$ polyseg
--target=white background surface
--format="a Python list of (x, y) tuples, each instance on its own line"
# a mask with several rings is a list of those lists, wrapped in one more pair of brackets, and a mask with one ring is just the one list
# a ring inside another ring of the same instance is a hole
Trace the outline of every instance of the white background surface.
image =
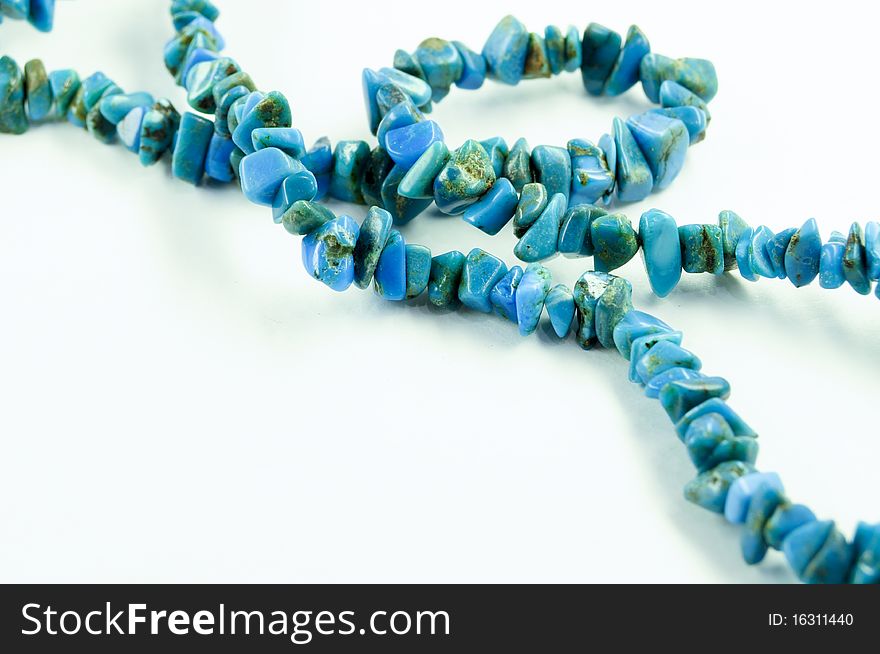
[[(64, 124), (37, 127), (22, 137), (1, 136), (0, 283), (3, 298), (0, 325), (0, 581), (336, 582), (587, 581), (792, 582), (778, 552), (753, 569), (740, 561), (737, 529), (682, 500), (682, 486), (695, 474), (661, 407), (626, 380), (626, 362), (608, 350), (586, 352), (543, 334), (524, 340), (502, 319), (465, 312), (449, 314), (386, 302), (353, 288), (341, 296), (308, 278), (301, 266), (298, 242), (234, 189), (197, 189), (172, 179), (166, 164), (143, 170), (133, 155)], [(672, 213), (680, 223), (713, 222), (726, 207), (777, 231), (816, 216), (824, 235), (877, 216), (876, 43), (876, 13), (869, 3), (738, 3), (712, 7), (703, 2), (537, 3), (338, 3), (221, 0), (219, 26), (234, 56), (264, 90), (282, 89), (292, 102), (295, 123), (308, 138), (368, 138), (359, 82), (360, 68), (390, 65), (395, 48), (413, 49), (427, 36), (455, 37), (478, 49), (500, 16), (512, 12), (533, 30), (598, 21), (621, 32), (637, 21), (660, 54), (711, 58), (721, 78), (708, 138), (690, 151), (684, 171), (670, 190), (624, 209), (634, 220), (651, 205)], [(794, 289), (788, 282), (688, 275), (667, 300), (653, 298), (638, 257), (620, 271), (635, 284), (635, 304), (685, 331), (685, 345), (700, 354), (707, 372), (727, 376), (734, 389), (730, 403), (761, 433), (761, 469), (780, 471), (790, 495), (851, 531), (857, 519), (877, 520), (879, 302), (849, 290)], [(47, 36), (11, 20), (0, 26), (0, 50), (20, 61), (41, 56), (49, 68), (102, 69), (127, 90), (147, 90), (186, 104), (162, 65), (162, 46), (173, 33), (165, 1), (60, 1), (55, 31)], [(649, 108), (640, 87), (615, 100), (587, 98), (577, 73), (560, 78), (450, 93), (434, 113), (451, 143), (496, 135), (558, 145), (577, 135), (597, 140), (613, 118)], [(442, 251), (482, 246), (513, 263), (511, 229), (493, 239), (454, 219), (430, 213), (403, 229), (406, 239)], [(556, 259), (549, 264), (557, 280), (571, 286), (592, 261)]]

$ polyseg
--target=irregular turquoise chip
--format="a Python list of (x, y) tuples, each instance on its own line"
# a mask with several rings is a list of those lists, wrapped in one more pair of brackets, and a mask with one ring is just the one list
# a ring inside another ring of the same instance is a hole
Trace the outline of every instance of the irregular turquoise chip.
[(752, 500), (757, 491), (764, 487), (771, 487), (777, 489), (780, 494), (784, 492), (783, 483), (776, 472), (754, 472), (740, 478), (731, 485), (725, 502), (724, 513), (725, 519), (732, 524), (741, 524), (745, 522)]
[[(214, 180), (226, 183), (233, 181), (236, 174), (232, 167), (230, 158), (232, 153), (236, 148), (230, 137), (218, 135), (215, 130), (210, 142), (205, 164), (205, 172), (208, 177)], [(285, 209), (292, 204), (289, 193), (284, 193)], [(297, 199), (310, 199), (314, 198), (314, 191), (308, 198), (299, 193)], [(275, 223), (280, 222), (280, 215), (276, 215)], [(276, 199), (273, 203), (273, 213), (278, 199), (276, 195)], [(144, 111), (142, 106), (131, 111)], [(311, 180), (314, 186), (314, 176)], [(119, 125), (116, 129), (119, 133)], [(283, 190), (286, 184), (282, 184)]]
[(853, 542), (853, 558), (854, 562), (850, 576), (849, 583), (860, 584), (875, 584), (880, 583), (880, 524), (870, 525), (861, 521), (857, 526)]
[(842, 263), (845, 278), (856, 292), (863, 295), (868, 295), (871, 290), (871, 283), (868, 276), (867, 263), (861, 226), (857, 222), (852, 224), (846, 243)]
[(147, 107), (135, 107), (117, 124), (116, 128), (117, 134), (122, 144), (130, 151), (136, 153), (139, 151), (142, 126), (144, 118), (147, 112)]
[(606, 273), (588, 271), (579, 278), (573, 290), (573, 296), (577, 310), (578, 326), (576, 335), (578, 344), (585, 349), (591, 348), (596, 343), (596, 310), (599, 299), (607, 289), (612, 280), (618, 279), (614, 276)]
[(750, 427), (721, 398), (712, 398), (689, 410), (676, 424), (675, 428), (680, 440), (684, 438), (691, 423), (698, 418), (709, 413), (718, 413), (726, 420), (736, 436), (746, 436), (757, 437), (757, 433)]
[(251, 133), (251, 141), (255, 151), (271, 147), (277, 148), (295, 159), (300, 159), (305, 156), (306, 150), (301, 130), (291, 127), (262, 127), (254, 129)]
[(312, 276), (336, 291), (343, 291), (351, 285), (354, 275), (353, 251), (358, 237), (358, 226), (354, 219), (344, 214), (327, 222), (304, 238), (302, 242), (303, 263), (306, 269)]
[(461, 58), (463, 67), (461, 76), (454, 83), (460, 88), (473, 90), (478, 89), (482, 86), (486, 78), (487, 72), (487, 66), (486, 61), (482, 54), (475, 52), (459, 41), (452, 41)]
[(374, 206), (369, 209), (359, 229), (359, 235), (353, 252), (354, 262), (354, 283), (359, 288), (364, 289), (369, 286), (373, 278), (378, 262), (392, 229), (392, 216), (387, 210)]
[(504, 164), (509, 153), (509, 149), (505, 140), (501, 137), (493, 137), (482, 141), (480, 143), (486, 151), (492, 163), (493, 169), (497, 178), (502, 177), (504, 172)]
[[(207, 153), (213, 133), (213, 122), (190, 112), (186, 112), (182, 117), (172, 157), (172, 171), (175, 177), (193, 184), (199, 184), (204, 174), (204, 170)], [(267, 202), (262, 203), (270, 206), (277, 188), (272, 190)]]
[(582, 80), (585, 88), (589, 94), (598, 96), (603, 93), (605, 85), (620, 52), (622, 39), (619, 34), (597, 23), (590, 23), (584, 33), (582, 44), (582, 57), (581, 66)]
[(428, 289), (428, 299), (431, 304), (442, 309), (454, 308), (458, 303), (458, 291), (465, 262), (465, 255), (458, 251), (453, 251), (433, 257), (432, 261)]
[(406, 295), (406, 250), (404, 238), (398, 230), (392, 230), (380, 255), (373, 279), (375, 292), (386, 300), (395, 301), (402, 301)]
[(368, 122), (371, 133), (375, 135), (381, 118), (381, 115), (377, 99), (378, 88), (384, 83), (384, 78), (380, 77), (377, 72), (366, 67), (362, 72), (361, 78), (362, 82), (363, 97), (367, 111)]
[(384, 142), (386, 150), (395, 163), (406, 169), (410, 168), (429, 147), (434, 143), (443, 141), (443, 134), (438, 124), (431, 120), (425, 120), (414, 124), (392, 130), (386, 133)]
[(846, 246), (845, 242), (833, 239), (823, 245), (820, 256), (819, 281), (821, 288), (828, 289), (834, 289), (838, 288), (844, 284), (846, 280), (844, 272), (843, 261), (844, 253)]
[(764, 527), (770, 518), (777, 509), (786, 499), (783, 492), (771, 485), (764, 485), (757, 490), (751, 499), (745, 521), (744, 528), (741, 538), (741, 549), (745, 562), (751, 565), (760, 562), (764, 557), (768, 548), (768, 545), (764, 536)]
[(567, 147), (570, 156), (572, 172), (571, 177), (570, 205), (587, 204), (593, 205), (610, 191), (614, 184), (614, 174), (609, 168), (605, 155), (601, 148), (584, 139), (573, 139), (568, 142)]
[(289, 233), (299, 235), (306, 235), (315, 231), (326, 223), (337, 218), (330, 210), (314, 201), (300, 200), (291, 205), (281, 218), (281, 223)]
[(651, 112), (629, 117), (627, 124), (635, 140), (642, 152), (651, 170), (653, 177), (653, 188), (659, 190), (667, 188), (681, 171), (690, 141), (690, 136), (684, 124), (679, 120)]
[[(314, 175), (298, 161), (294, 160), (293, 172), (284, 178), (276, 193), (272, 203), (273, 219), (276, 224), (282, 222), (283, 216), (292, 205), (299, 201), (313, 201), (317, 195), (317, 181)], [(206, 164), (206, 172), (209, 176), (220, 179), (212, 175), (210, 166), (211, 158), (211, 149)], [(221, 142), (227, 147), (231, 144), (231, 139), (225, 139)], [(211, 145), (216, 142), (216, 133)], [(229, 155), (226, 155), (227, 165), (229, 161)], [(241, 164), (238, 168), (241, 172)], [(224, 181), (231, 181), (231, 176), (229, 179)], [(254, 155), (247, 155), (246, 158)]]
[(707, 103), (700, 97), (683, 86), (671, 80), (666, 80), (661, 83), (659, 93), (659, 99), (662, 108), (674, 108), (691, 107), (700, 110), (704, 115), (704, 121), (708, 122), (711, 118)]
[(561, 30), (557, 26), (552, 25), (545, 27), (544, 37), (544, 41), (546, 48), (548, 61), (551, 74), (558, 74), (562, 72), (565, 62), (565, 38)]
[(717, 513), (722, 513), (730, 485), (737, 479), (752, 472), (754, 468), (751, 464), (740, 461), (727, 461), (698, 475), (695, 479), (687, 483), (684, 490), (684, 496), (686, 500), (710, 511)]
[(513, 218), (514, 235), (518, 238), (522, 237), (543, 212), (549, 200), (549, 196), (546, 187), (539, 183), (527, 183), (520, 189), (519, 200)]
[(437, 102), (443, 99), (448, 93), (451, 87), (461, 76), (463, 72), (463, 62), (461, 56), (453, 43), (436, 37), (432, 37), (422, 41), (416, 49), (414, 55), (432, 89), (432, 101)]
[(320, 199), (324, 198), (329, 190), (330, 183), (333, 166), (333, 154), (330, 142), (327, 137), (320, 137), (313, 145), (311, 149), (301, 158), (301, 163), (315, 175), (318, 186), (318, 193), (315, 199)]
[(636, 202), (644, 199), (651, 193), (654, 184), (653, 175), (644, 156), (631, 131), (623, 121), (616, 117), (613, 121), (613, 138), (616, 154), (616, 190), (618, 199), (623, 202)]
[(697, 95), (706, 102), (710, 102), (717, 92), (718, 85), (716, 72), (712, 63), (707, 60), (688, 58), (674, 59), (654, 53), (650, 53), (643, 57), (640, 66), (640, 79), (645, 93), (652, 102), (658, 103), (661, 84), (667, 80), (674, 81)]
[(504, 177), (510, 180), (517, 192), (522, 192), (525, 185), (533, 182), (533, 177), (531, 167), (531, 155), (528, 143), (525, 138), (520, 138), (512, 146), (504, 163), (503, 171)]
[(501, 19), (487, 40), (483, 48), (482, 53), (487, 65), (487, 75), (491, 78), (506, 84), (516, 85), (522, 77), (525, 65), (529, 42), (529, 34), (524, 25), (512, 16), (508, 15)]
[(393, 84), (399, 88), (410, 97), (411, 101), (418, 107), (422, 107), (431, 100), (432, 94), (432, 88), (425, 80), (403, 71), (392, 68), (380, 68), (379, 73), (385, 81)]
[(462, 304), (474, 310), (488, 313), (492, 311), (492, 305), (490, 299), (490, 292), (498, 282), (507, 272), (507, 268), (503, 261), (481, 249), (475, 248), (470, 252), (465, 260), (458, 289), (458, 297)]
[[(663, 341), (669, 341), (677, 345), (681, 344), (683, 334), (679, 331), (657, 331), (632, 339), (629, 353), (625, 356), (630, 362), (628, 378), (632, 383), (640, 383), (640, 378), (637, 369), (637, 364), (648, 351), (657, 344)], [(652, 382), (656, 380), (657, 392), (653, 397), (658, 397), (661, 389), (668, 383), (679, 378), (661, 379), (665, 373), (653, 377)], [(675, 370), (691, 372), (687, 369), (676, 368)]]
[(702, 140), (705, 136), (708, 122), (705, 113), (696, 107), (682, 106), (683, 107), (659, 108), (651, 109), (646, 113), (661, 115), (673, 119), (680, 120), (685, 126), (688, 133), (690, 146)]
[(424, 81), (426, 76), (420, 65), (414, 56), (402, 49), (395, 50), (393, 61), (393, 68)]
[(524, 272), (520, 266), (513, 266), (508, 271), (496, 284), (490, 292), (490, 301), (495, 308), (495, 312), (513, 322), (517, 322), (516, 295), (517, 289)]
[(629, 281), (619, 277), (613, 277), (596, 304), (595, 313), (595, 321), (596, 335), (602, 346), (609, 349), (615, 347), (613, 336), (614, 330), (626, 314), (632, 310), (632, 287)]
[(30, 121), (41, 121), (48, 117), (51, 109), (53, 99), (46, 69), (42, 61), (37, 58), (24, 63), (24, 75), (25, 95), (27, 99), (27, 115)]
[(638, 237), (628, 218), (623, 213), (618, 213), (596, 217), (591, 223), (591, 239), (594, 250), (594, 263), (596, 271), (609, 272), (624, 265), (635, 256), (639, 248)]
[[(180, 115), (168, 100), (160, 99), (144, 116), (141, 128), (139, 151), (139, 160), (142, 165), (147, 166), (156, 163), (166, 151), (170, 148), (181, 121)], [(70, 111), (74, 111), (73, 105)]]
[(117, 94), (103, 97), (98, 104), (101, 113), (106, 120), (115, 125), (121, 122), (129, 113), (133, 109), (141, 107), (148, 108), (154, 106), (155, 100), (151, 94), (143, 92), (126, 94)]
[[(277, 148), (265, 148), (245, 156), (240, 165), (239, 171), (242, 191), (247, 199), (254, 203), (268, 206), (272, 206), (276, 196), (285, 179), (289, 176), (305, 170), (302, 164)], [(180, 133), (183, 134), (185, 122), (190, 114), (185, 114)], [(178, 146), (175, 150), (175, 158), (180, 145), (180, 139), (178, 139)]]
[(539, 322), (544, 305), (552, 283), (552, 274), (543, 266), (533, 262), (526, 269), (516, 291), (516, 306), (518, 327), (521, 335), (526, 336), (534, 332)]
[(682, 266), (685, 271), (691, 273), (704, 273), (721, 274), (724, 270), (723, 241), (722, 230), (718, 225), (698, 224), (696, 225), (684, 225), (679, 227), (679, 234), (682, 252)]
[(66, 115), (75, 95), (81, 84), (79, 76), (75, 70), (69, 69), (63, 69), (50, 72), (48, 77), (51, 91), (54, 101), (54, 106), (53, 117), (63, 119)]
[(650, 45), (646, 36), (637, 26), (633, 25), (628, 30), (625, 42), (618, 55), (609, 73), (604, 86), (603, 93), (612, 96), (619, 95), (635, 85), (639, 80), (639, 69), (642, 59), (650, 50)]
[(707, 400), (714, 398), (727, 399), (730, 394), (730, 384), (722, 377), (702, 377), (698, 379), (672, 381), (661, 389), (659, 396), (660, 402), (667, 414), (673, 422), (677, 422), (689, 411)]
[(431, 199), (413, 199), (405, 197), (399, 193), (399, 187), (406, 174), (407, 170), (396, 164), (388, 174), (383, 183), (381, 190), (382, 206), (391, 213), (395, 225), (405, 225), (431, 205)]
[(575, 306), (572, 291), (566, 286), (562, 284), (558, 284), (550, 289), (545, 300), (545, 305), (553, 330), (559, 338), (565, 338), (573, 328), (575, 312)]
[(525, 63), (523, 73), (523, 79), (549, 78), (551, 75), (551, 69), (547, 49), (543, 37), (535, 33), (530, 33)]
[(593, 256), (594, 250), (590, 229), (592, 222), (597, 218), (608, 214), (604, 209), (591, 205), (576, 205), (570, 207), (564, 215), (558, 236), (557, 247), (558, 251), (567, 257), (572, 258)]
[(525, 262), (535, 262), (544, 260), (555, 255), (557, 251), (558, 233), (565, 210), (566, 204), (565, 197), (558, 193), (551, 197), (541, 214), (519, 241), (513, 250), (516, 257)]
[(630, 309), (623, 317), (614, 328), (612, 336), (615, 345), (620, 353), (625, 359), (629, 360), (631, 356), (633, 343), (644, 336), (660, 333), (669, 333), (673, 331), (671, 327), (662, 320), (644, 312)]
[(647, 384), (654, 376), (673, 368), (688, 368), (694, 370), (700, 370), (702, 366), (700, 359), (693, 353), (670, 341), (665, 341), (655, 344), (636, 364), (636, 371), (642, 384)]
[(581, 65), (582, 55), (582, 45), (581, 36), (577, 27), (571, 25), (566, 31), (564, 43), (564, 70), (567, 72), (573, 72), (579, 69)]
[(840, 584), (846, 581), (852, 561), (852, 548), (832, 521), (812, 521), (796, 529), (787, 536), (783, 544), (783, 551), (791, 567), (802, 582), (812, 584)]
[[(653, 377), (645, 386), (645, 396), (652, 399), (659, 399), (659, 392), (669, 383), (681, 379), (695, 379), (704, 376), (701, 372), (687, 368), (672, 368)], [(635, 372), (636, 381), (638, 381), (638, 374)], [(667, 341), (673, 339), (663, 339)]]
[[(753, 465), (758, 452), (757, 439), (745, 436), (739, 437), (734, 435), (731, 428), (720, 414), (709, 413), (694, 420), (688, 429), (684, 441), (693, 464), (701, 473), (711, 469), (722, 463), (733, 461), (739, 461)], [(663, 388), (669, 388), (670, 384)]]
[[(264, 96), (253, 93), (248, 96), (248, 101), (244, 106), (241, 119), (236, 127), (232, 132), (233, 139), (238, 147), (248, 154), (254, 151), (252, 133), (255, 129), (265, 127), (291, 127), (292, 121), (290, 106), (284, 95), (276, 91), (271, 91)], [(248, 105), (253, 102), (253, 106)]]
[(780, 279), (785, 279), (786, 275), (784, 259), (786, 251), (792, 237), (797, 230), (794, 228), (788, 228), (776, 234), (768, 243), (766, 247), (767, 253), (773, 266), (775, 276)]
[(25, 133), (28, 128), (28, 122), (25, 110), (25, 99), (24, 80), (22, 72), (15, 61), (11, 57), (3, 56), (0, 60), (0, 133), (19, 134)]
[(815, 219), (811, 218), (793, 235), (786, 250), (784, 261), (788, 279), (797, 287), (805, 286), (811, 283), (818, 274), (822, 242)]
[(512, 219), (518, 203), (519, 197), (509, 180), (502, 178), (497, 180), (491, 189), (481, 198), (466, 209), (462, 217), (464, 221), (490, 235), (495, 235)]
[(734, 270), (737, 266), (736, 249), (742, 234), (750, 227), (739, 215), (732, 211), (725, 210), (719, 213), (719, 226), (721, 230), (724, 267), (725, 271)]
[(434, 180), (434, 200), (439, 210), (447, 214), (453, 215), (462, 213), (467, 207), (477, 201), (495, 182), (495, 175), (490, 158), (480, 143), (474, 140), (468, 140), (454, 152), (449, 160)]
[(806, 506), (799, 504), (793, 504), (785, 499), (772, 514), (764, 526), (763, 533), (764, 538), (768, 545), (774, 549), (781, 550), (788, 535), (801, 526), (816, 520), (814, 513)]
[(556, 146), (539, 145), (532, 150), (531, 159), (535, 181), (544, 185), (551, 197), (555, 194), (559, 193), (563, 195), (567, 206), (571, 190), (572, 178), (572, 161), (567, 149)]
[(384, 115), (377, 130), (377, 140), (382, 147), (386, 147), (386, 141), (387, 135), (390, 131), (415, 124), (425, 119), (424, 114), (408, 99), (391, 107)]
[(751, 261), (749, 255), (749, 248), (752, 236), (754, 230), (750, 226), (742, 234), (736, 248), (736, 258), (738, 267), (743, 278), (752, 282), (757, 281), (758, 277), (751, 268)]
[(369, 206), (382, 206), (381, 189), (386, 179), (395, 165), (394, 161), (383, 148), (376, 146), (371, 150), (369, 159), (363, 169), (360, 184), (361, 192), (364, 198), (364, 203)]
[(668, 214), (656, 209), (652, 209), (642, 214), (639, 224), (639, 238), (641, 242), (643, 259), (651, 288), (658, 297), (666, 297), (680, 281), (682, 269), (681, 247), (678, 228), (674, 219)]
[(329, 192), (332, 197), (339, 200), (361, 204), (364, 200), (360, 186), (360, 182), (364, 168), (370, 157), (370, 148), (366, 142), (357, 140), (338, 141), (334, 152), (332, 176), (331, 176)]
[(433, 185), (435, 179), (446, 164), (450, 157), (449, 149), (444, 142), (438, 141), (429, 146), (416, 161), (406, 172), (399, 185), (398, 192), (403, 197), (413, 199), (433, 199)]
[(872, 281), (876, 281), (880, 280), (880, 222), (871, 221), (866, 224), (865, 231), (865, 244), (866, 262), (868, 279)]
[(432, 260), (430, 249), (424, 246), (415, 244), (406, 244), (406, 260), (405, 264), (406, 286), (406, 290), (405, 295), (406, 299), (414, 299), (423, 293), (427, 288), (429, 281)]
[(769, 253), (768, 248), (770, 242), (775, 236), (773, 232), (766, 226), (759, 226), (752, 233), (751, 237), (748, 242), (748, 246), (749, 268), (756, 274), (766, 278), (772, 278), (776, 276), (774, 265)]

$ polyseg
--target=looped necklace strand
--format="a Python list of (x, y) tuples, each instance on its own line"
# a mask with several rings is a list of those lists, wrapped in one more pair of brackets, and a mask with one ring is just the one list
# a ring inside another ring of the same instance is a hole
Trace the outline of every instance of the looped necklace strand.
[[(770, 548), (782, 551), (797, 577), (808, 583), (880, 583), (880, 524), (860, 523), (851, 541), (829, 520), (819, 520), (808, 507), (788, 499), (779, 475), (756, 469), (757, 433), (727, 403), (731, 387), (724, 378), (703, 373), (700, 358), (682, 346), (683, 333), (633, 306), (631, 283), (609, 272), (626, 263), (642, 247), (649, 281), (657, 296), (669, 294), (684, 271), (718, 273), (738, 268), (743, 278), (779, 277), (801, 287), (818, 278), (825, 289), (848, 284), (864, 295), (880, 277), (880, 224), (854, 225), (846, 237), (836, 232), (823, 244), (815, 221), (775, 234), (764, 226), (753, 229), (732, 211), (722, 211), (717, 225), (677, 225), (671, 216), (653, 208), (640, 217), (638, 234), (625, 216), (602, 207), (641, 199), (671, 183), (680, 170), (688, 145), (701, 140), (709, 121), (708, 103), (718, 89), (713, 64), (699, 59), (672, 59), (652, 53), (646, 37), (634, 26), (625, 38), (597, 24), (588, 25), (581, 40), (576, 28), (547, 27), (542, 38), (511, 17), (503, 18), (478, 54), (458, 42), (427, 38), (412, 55), (398, 49), (392, 67), (365, 71), (362, 78), (369, 124), (380, 144), (372, 148), (364, 141), (340, 141), (334, 149), (324, 136), (307, 149), (281, 92), (262, 93), (235, 61), (220, 54), (225, 44), (214, 24), (220, 13), (209, 0), (172, 0), (171, 11), (176, 34), (164, 49), (165, 65), (187, 92), (187, 102), (199, 113), (215, 114), (213, 121), (190, 111), (180, 115), (169, 101), (143, 93), (125, 93), (100, 71), (82, 80), (73, 69), (47, 72), (39, 60), (28, 61), (23, 74), (11, 57), (0, 58), (0, 132), (20, 134), (33, 122), (64, 118), (108, 144), (118, 140), (149, 166), (169, 153), (174, 176), (190, 183), (238, 181), (247, 199), (272, 208), (274, 221), (302, 237), (302, 258), (308, 273), (334, 290), (372, 287), (385, 300), (400, 301), (424, 294), (435, 308), (494, 312), (516, 323), (523, 336), (534, 332), (545, 310), (559, 339), (574, 333), (579, 346), (615, 348), (629, 363), (629, 379), (662, 404), (698, 473), (684, 488), (685, 499), (742, 526), (741, 551), (747, 564), (759, 563)], [(503, 139), (471, 140), (450, 152), (438, 123), (425, 117), (452, 87), (478, 89), (487, 77), (506, 84), (580, 69), (587, 93), (617, 95), (640, 81), (648, 98), (662, 106), (624, 121), (618, 118), (597, 144), (574, 138), (565, 147), (539, 146), (531, 150), (522, 138), (509, 149)], [(514, 253), (529, 265), (511, 267), (482, 249), (433, 255), (426, 246), (407, 243), (398, 229), (432, 204), (493, 235), (511, 221), (520, 240)], [(552, 282), (552, 273), (539, 262), (559, 252), (569, 256), (594, 256), (596, 269), (583, 274), (572, 289)], [(2, 12), (50, 29), (53, 2), (30, 2), (31, 14), (21, 14), (22, 1), (0, 0)], [(326, 196), (371, 205), (361, 225), (348, 215), (338, 216), (316, 201)]]

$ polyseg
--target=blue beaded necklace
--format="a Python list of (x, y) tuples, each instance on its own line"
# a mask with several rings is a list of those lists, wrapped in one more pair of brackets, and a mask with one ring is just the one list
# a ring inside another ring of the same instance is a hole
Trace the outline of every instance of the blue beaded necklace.
[[(733, 212), (722, 211), (717, 225), (677, 225), (672, 217), (656, 208), (642, 214), (637, 234), (626, 217), (595, 205), (638, 200), (673, 180), (684, 157), (663, 155), (701, 139), (710, 118), (705, 104), (717, 90), (713, 67), (706, 60), (672, 59), (653, 54), (641, 30), (631, 27), (625, 39), (600, 25), (589, 25), (580, 41), (577, 30), (547, 27), (542, 38), (508, 16), (495, 28), (480, 55), (457, 42), (428, 39), (411, 55), (398, 50), (392, 67), (363, 73), (368, 120), (381, 145), (372, 148), (364, 141), (342, 141), (333, 150), (325, 137), (306, 150), (301, 133), (293, 128), (289, 104), (280, 92), (261, 93), (233, 59), (219, 55), (225, 43), (213, 23), (220, 14), (209, 0), (173, 0), (171, 9), (176, 35), (165, 47), (165, 62), (199, 113), (214, 113), (213, 121), (190, 111), (181, 116), (169, 101), (141, 93), (126, 93), (100, 72), (82, 80), (72, 69), (47, 72), (39, 60), (28, 61), (23, 73), (10, 57), (0, 57), (0, 132), (22, 134), (30, 123), (61, 118), (86, 129), (105, 144), (118, 140), (149, 166), (169, 152), (174, 176), (197, 185), (205, 176), (220, 183), (238, 180), (248, 200), (272, 207), (274, 221), (302, 237), (303, 264), (311, 275), (335, 290), (372, 285), (379, 296), (397, 302), (424, 294), (435, 307), (497, 313), (516, 323), (522, 335), (534, 332), (545, 310), (559, 339), (574, 333), (579, 346), (615, 348), (629, 363), (629, 379), (662, 404), (698, 473), (684, 488), (685, 499), (741, 526), (741, 550), (747, 564), (759, 563), (770, 548), (782, 551), (798, 578), (809, 583), (880, 583), (880, 524), (860, 523), (851, 541), (830, 520), (819, 520), (810, 509), (789, 499), (778, 474), (757, 470), (758, 434), (727, 404), (731, 387), (724, 378), (703, 374), (700, 358), (682, 346), (683, 333), (633, 306), (631, 283), (610, 273), (642, 249), (651, 286), (660, 297), (673, 290), (683, 271), (719, 273), (738, 268), (743, 278), (779, 277), (803, 287), (818, 277), (824, 289), (848, 284), (864, 295), (880, 277), (880, 224), (853, 225), (847, 237), (836, 232), (823, 244), (815, 221), (775, 234), (763, 225), (754, 229)], [(648, 97), (662, 107), (625, 121), (618, 119), (597, 145), (575, 138), (564, 149), (541, 145), (531, 151), (522, 138), (509, 149), (501, 138), (468, 142), (450, 152), (438, 125), (424, 116), (452, 87), (479, 88), (487, 77), (509, 84), (580, 68), (587, 93), (617, 95), (640, 81)], [(432, 203), (492, 235), (512, 220), (520, 240), (514, 253), (528, 265), (510, 267), (482, 249), (433, 255), (426, 246), (407, 243), (398, 229)], [(594, 257), (596, 270), (584, 273), (572, 288), (553, 283), (551, 272), (539, 262), (556, 253)], [(51, 27), (53, 2), (30, 2), (0, 0), (3, 14), (28, 19), (43, 30)], [(330, 211), (316, 201), (325, 196), (372, 205), (362, 223)]]

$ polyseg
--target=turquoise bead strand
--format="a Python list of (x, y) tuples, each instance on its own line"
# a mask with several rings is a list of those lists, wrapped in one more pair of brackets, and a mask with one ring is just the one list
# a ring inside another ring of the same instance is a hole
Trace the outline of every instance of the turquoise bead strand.
[(55, 0), (0, 0), (0, 24), (4, 17), (17, 20), (25, 20), (41, 32), (50, 32), (54, 22)]

